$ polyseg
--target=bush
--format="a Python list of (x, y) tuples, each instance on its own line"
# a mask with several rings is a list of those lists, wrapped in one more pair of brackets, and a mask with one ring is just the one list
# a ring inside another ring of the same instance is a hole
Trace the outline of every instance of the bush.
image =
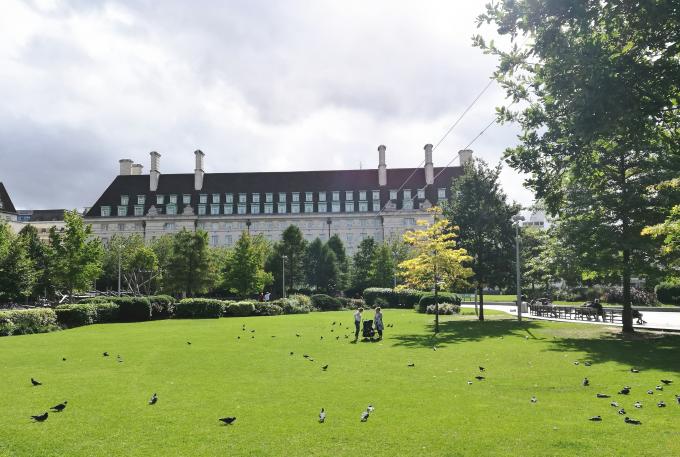
[(279, 299), (270, 303), (277, 305), (281, 307), (284, 314), (300, 314), (309, 313), (312, 309), (311, 304), (308, 306), (303, 305), (294, 298), (292, 296), (291, 298)]
[(175, 307), (175, 299), (168, 295), (155, 295), (146, 297), (150, 301), (151, 307), (151, 315), (153, 319), (166, 319), (171, 317), (174, 315)]
[[(447, 303), (459, 306), (462, 302), (461, 298), (457, 295), (452, 293), (444, 292), (439, 292), (437, 299), (439, 303)], [(435, 298), (433, 293), (425, 293), (420, 299), (417, 308), (418, 312), (423, 313), (427, 310), (429, 306), (435, 304)]]
[(311, 301), (314, 307), (322, 311), (334, 311), (342, 309), (342, 302), (336, 298), (323, 294), (317, 294), (311, 296)]
[(182, 300), (175, 304), (175, 317), (182, 318), (219, 318), (224, 311), (225, 304), (222, 300), (199, 298), (188, 298)]
[[(630, 292), (632, 305), (653, 306), (657, 304), (656, 297), (653, 292), (647, 292), (640, 289), (631, 287), (631, 291)], [(623, 291), (621, 287), (615, 287), (606, 291), (603, 297), (603, 301), (610, 303), (614, 303), (623, 304)]]
[(95, 323), (110, 323), (119, 322), (120, 317), (119, 314), (120, 305), (113, 303), (100, 303), (91, 305), (95, 308), (96, 314)]
[(664, 282), (657, 285), (655, 289), (656, 297), (660, 302), (668, 304), (680, 305), (680, 282), (673, 283), (671, 282)]
[(113, 303), (119, 305), (119, 312), (118, 319), (122, 322), (130, 322), (145, 321), (151, 319), (151, 304), (148, 298), (144, 297), (128, 296), (102, 296), (86, 298), (79, 303), (81, 304), (92, 304)]
[(69, 328), (87, 325), (90, 325), (96, 322), (97, 314), (95, 304), (79, 303), (81, 304), (67, 304), (57, 306), (54, 310), (56, 314), (58, 323), (64, 327)]
[[(366, 302), (362, 299), (347, 298), (343, 297), (339, 297), (338, 300), (340, 300), (344, 309), (355, 309), (362, 308), (366, 309), (367, 307)], [(379, 299), (375, 302), (376, 306), (382, 306), (378, 303)]]
[(249, 301), (243, 301), (239, 302), (234, 302), (227, 304), (224, 310), (224, 315), (232, 317), (239, 317), (252, 316), (255, 311), (255, 304), (259, 302)]
[(49, 332), (58, 328), (57, 323), (57, 317), (54, 310), (45, 308), (37, 309), (0, 311), (0, 336), (28, 334)]
[[(438, 315), (447, 315), (458, 314), (460, 311), (460, 305), (457, 305), (448, 303), (438, 304)], [(427, 314), (435, 314), (435, 306), (436, 305), (432, 304), (427, 306), (426, 311)]]
[(293, 294), (286, 298), (292, 299), (297, 301), (301, 307), (306, 308), (307, 308), (311, 311), (313, 308), (312, 302), (310, 296), (301, 294)]
[(272, 316), (279, 315), (283, 314), (283, 308), (277, 304), (269, 302), (259, 302), (254, 304), (254, 316)]
[(410, 289), (395, 290), (388, 288), (369, 288), (364, 290), (363, 297), (367, 305), (371, 307), (376, 306), (380, 306), (386, 308), (398, 308), (407, 309), (412, 308), (419, 303), (421, 297), (427, 293), (427, 292)]

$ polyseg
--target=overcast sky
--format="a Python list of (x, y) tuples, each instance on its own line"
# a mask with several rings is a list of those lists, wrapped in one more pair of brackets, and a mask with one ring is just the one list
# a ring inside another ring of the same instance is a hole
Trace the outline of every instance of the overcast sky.
[[(129, 158), (149, 169), (149, 151), (161, 152), (161, 173), (193, 173), (195, 148), (205, 151), (205, 172), (377, 168), (377, 145), (387, 144), (387, 167), (415, 167), (423, 160), (423, 145), (436, 142), (488, 82), (496, 61), (471, 46), (471, 36), (477, 32), (474, 20), (487, 0), (381, 0), (277, 1), (147, 0), (113, 1), (83, 0), (2, 0), (0, 20), (0, 174), (17, 208), (79, 208), (92, 205), (118, 172), (118, 159)], [(445, 165), (493, 119), (494, 107), (503, 103), (503, 93), (494, 84), (434, 154), (435, 167)], [(517, 127), (493, 125), (472, 147), (476, 155), (496, 164), (505, 148), (516, 142)], [(521, 186), (521, 177), (506, 167), (502, 178), (509, 197), (524, 204), (531, 204), (532, 194)]]

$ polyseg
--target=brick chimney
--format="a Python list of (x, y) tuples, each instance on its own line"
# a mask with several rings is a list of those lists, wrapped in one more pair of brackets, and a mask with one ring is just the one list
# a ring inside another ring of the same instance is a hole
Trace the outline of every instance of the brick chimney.
[(120, 170), (119, 175), (124, 176), (131, 175), (131, 169), (133, 162), (132, 160), (128, 159), (123, 159), (119, 160)]
[(150, 191), (154, 192), (157, 190), (160, 176), (159, 165), (161, 155), (157, 151), (152, 151), (150, 154), (151, 163), (150, 164)]
[(139, 164), (132, 164), (131, 169), (131, 175), (141, 175), (142, 173), (143, 165)]
[(378, 175), (379, 185), (382, 187), (387, 185), (387, 181), (386, 164), (385, 159), (386, 147), (385, 145), (381, 145), (378, 147), (379, 157)]
[(472, 160), (472, 156), (473, 152), (472, 150), (467, 149), (465, 150), (460, 150), (459, 152), (459, 156), (460, 166), (463, 166), (468, 162)]
[(432, 155), (433, 144), (427, 144), (424, 146), (425, 154), (425, 164), (424, 168), (425, 174), (425, 181), (428, 186), (434, 184), (434, 173)]
[(195, 156), (195, 190), (201, 190), (203, 186), (203, 182), (204, 172), (203, 167), (205, 154), (201, 150), (197, 150), (194, 152)]

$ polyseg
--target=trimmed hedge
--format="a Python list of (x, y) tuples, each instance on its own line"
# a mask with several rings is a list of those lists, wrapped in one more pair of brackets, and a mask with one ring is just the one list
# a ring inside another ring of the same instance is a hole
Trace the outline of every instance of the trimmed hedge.
[(96, 304), (81, 303), (79, 304), (67, 304), (57, 306), (54, 310), (60, 325), (67, 328), (90, 325), (96, 322), (97, 317)]
[[(438, 304), (438, 315), (447, 315), (458, 314), (460, 311), (460, 306), (448, 303)], [(426, 311), (427, 314), (435, 314), (435, 306), (436, 305), (432, 304), (427, 306)]]
[[(654, 293), (645, 291), (637, 288), (631, 287), (630, 292), (630, 296), (632, 305), (653, 306), (658, 304)], [(613, 287), (606, 291), (603, 297), (603, 301), (610, 303), (614, 303), (623, 304), (623, 289), (620, 287)]]
[(283, 314), (283, 308), (277, 304), (274, 304), (270, 302), (259, 302), (254, 304), (254, 316), (272, 316), (279, 315)]
[(124, 322), (133, 322), (150, 320), (152, 313), (151, 302), (148, 297), (124, 296), (119, 297), (115, 296), (107, 296), (105, 297), (92, 297), (82, 300), (79, 304), (91, 304), (114, 303), (119, 305), (119, 321)]
[(120, 305), (113, 303), (100, 303), (94, 305), (96, 313), (96, 323), (110, 323), (119, 322), (119, 313)]
[(239, 302), (233, 302), (226, 304), (224, 311), (224, 315), (230, 317), (244, 317), (253, 315), (255, 311), (255, 304), (259, 302), (249, 301), (243, 301)]
[(366, 288), (362, 294), (367, 306), (371, 307), (375, 306), (379, 306), (387, 308), (400, 308), (405, 309), (412, 308), (418, 304), (423, 295), (427, 294), (428, 292), (421, 291), (410, 289), (396, 290), (388, 288)]
[(292, 297), (291, 298), (279, 299), (271, 302), (272, 304), (277, 305), (282, 308), (283, 314), (300, 314), (309, 313), (312, 309), (310, 300), (310, 305), (303, 305), (296, 299)]
[(175, 299), (168, 295), (154, 295), (152, 296), (148, 296), (146, 297), (149, 301), (151, 305), (151, 315), (153, 319), (165, 319), (169, 318), (173, 316), (175, 311)]
[(175, 304), (175, 317), (182, 318), (219, 318), (222, 314), (226, 305), (223, 301), (214, 299), (194, 298), (188, 298), (182, 300)]
[(297, 301), (301, 307), (306, 308), (307, 308), (311, 311), (313, 308), (312, 302), (310, 296), (301, 294), (293, 294), (286, 298), (291, 299), (292, 299)]
[(47, 308), (40, 308), (38, 309), (16, 310), (0, 311), (0, 336), (6, 336), (49, 332), (58, 328), (57, 323), (57, 316), (54, 310)]
[[(452, 293), (444, 292), (439, 292), (438, 295), (437, 302), (441, 304), (445, 303), (454, 305), (459, 306), (462, 302), (461, 298), (457, 295)], [(427, 309), (430, 305), (434, 305), (435, 302), (433, 293), (424, 293), (421, 298), (417, 306), (417, 310), (421, 313), (425, 313)]]
[(680, 282), (676, 283), (666, 282), (658, 284), (655, 288), (656, 297), (660, 302), (668, 304), (680, 305)]
[(343, 304), (339, 299), (323, 294), (317, 294), (311, 296), (311, 301), (314, 307), (322, 311), (334, 311), (341, 310)]

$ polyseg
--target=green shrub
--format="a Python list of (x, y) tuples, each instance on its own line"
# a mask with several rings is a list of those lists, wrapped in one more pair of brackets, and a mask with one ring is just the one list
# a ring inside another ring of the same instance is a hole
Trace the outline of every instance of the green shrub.
[(280, 299), (270, 302), (273, 304), (277, 305), (281, 307), (284, 314), (301, 314), (308, 313), (312, 310), (311, 303), (308, 307), (303, 305), (296, 299), (290, 296), (290, 298)]
[(254, 316), (272, 316), (279, 315), (283, 314), (283, 308), (277, 304), (269, 302), (258, 302), (254, 304)]
[(175, 299), (168, 295), (154, 295), (146, 297), (149, 301), (151, 305), (151, 314), (153, 319), (166, 319), (171, 317), (174, 315), (175, 307)]
[[(362, 299), (356, 299), (344, 297), (338, 297), (337, 300), (339, 300), (342, 304), (343, 309), (350, 309), (367, 308), (366, 302)], [(381, 306), (377, 303), (381, 300), (379, 299), (375, 302), (377, 306)]]
[(99, 303), (91, 305), (95, 308), (96, 314), (95, 323), (112, 323), (120, 321), (119, 312), (120, 305), (113, 303)]
[(301, 307), (310, 309), (311, 310), (313, 309), (313, 305), (310, 296), (301, 294), (293, 294), (286, 298), (289, 298), (297, 301)]
[(255, 311), (255, 304), (259, 302), (249, 301), (243, 301), (239, 302), (234, 302), (227, 304), (224, 310), (224, 315), (231, 317), (241, 317), (252, 316)]
[(0, 336), (4, 336), (50, 332), (58, 328), (57, 323), (57, 317), (54, 310), (46, 308), (38, 308), (36, 309), (18, 310), (0, 311)]
[(657, 285), (655, 289), (656, 297), (660, 302), (668, 304), (680, 305), (680, 282), (664, 282)]
[(151, 303), (146, 297), (111, 297), (111, 302), (119, 305), (119, 319), (123, 322), (133, 322), (151, 320)]
[(182, 318), (218, 318), (222, 315), (225, 305), (223, 301), (215, 299), (195, 298), (188, 298), (182, 300), (175, 304), (175, 317)]
[[(459, 306), (462, 302), (461, 298), (457, 295), (452, 293), (444, 292), (439, 292), (437, 299), (438, 303), (448, 303)], [(417, 311), (421, 313), (426, 312), (427, 308), (435, 303), (435, 298), (433, 293), (426, 293), (421, 297), (417, 307)]]
[(369, 307), (380, 306), (386, 308), (398, 308), (407, 309), (412, 308), (419, 303), (420, 299), (426, 292), (410, 289), (406, 289), (396, 290), (388, 288), (369, 288), (364, 290), (363, 297), (366, 303)]
[(96, 322), (97, 317), (96, 304), (79, 303), (81, 304), (66, 304), (57, 306), (54, 310), (56, 314), (58, 323), (64, 327), (69, 328), (87, 325), (90, 325)]
[[(653, 306), (657, 304), (656, 295), (652, 292), (648, 292), (631, 286), (630, 295), (632, 305)], [(603, 301), (610, 303), (614, 303), (623, 304), (623, 291), (621, 287), (613, 287), (606, 291), (603, 297)]]
[[(457, 305), (448, 303), (438, 304), (438, 315), (447, 315), (458, 314), (460, 311), (460, 305)], [(427, 314), (435, 314), (435, 306), (436, 305), (432, 304), (427, 306), (426, 311)]]
[(317, 294), (311, 296), (311, 301), (314, 307), (322, 311), (334, 311), (342, 309), (342, 303), (339, 299), (323, 294)]
[(147, 297), (127, 296), (101, 296), (86, 298), (79, 303), (84, 304), (114, 303), (119, 305), (119, 311), (118, 320), (122, 322), (130, 322), (145, 321), (151, 319), (151, 303)]

